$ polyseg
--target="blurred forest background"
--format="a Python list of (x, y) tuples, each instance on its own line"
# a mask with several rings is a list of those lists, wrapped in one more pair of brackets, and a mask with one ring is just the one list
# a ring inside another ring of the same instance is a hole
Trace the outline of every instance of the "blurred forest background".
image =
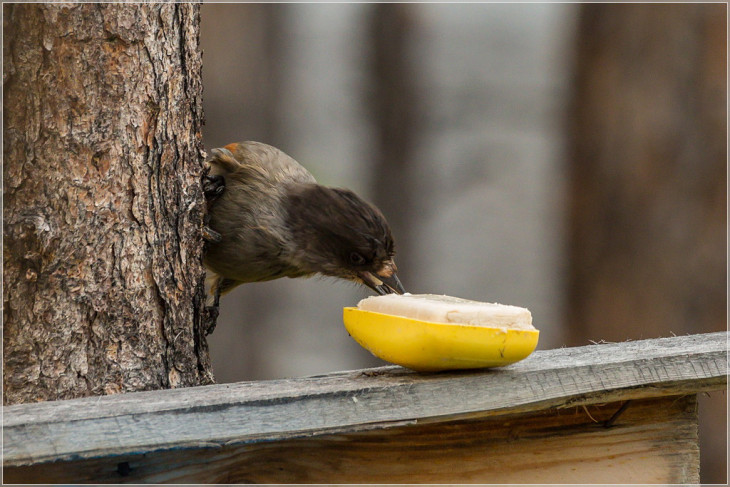
[[(279, 147), (308, 168), (322, 184), (352, 188), (381, 207), (396, 236), (398, 272), (408, 292), (444, 294), (529, 307), (543, 348), (726, 330), (727, 100), (726, 4), (204, 4), (201, 12), (206, 150), (236, 141), (259, 140)], [(218, 382), (301, 376), (383, 364), (350, 340), (341, 322), (342, 307), (354, 305), (369, 292), (340, 281), (289, 279), (242, 286), (223, 298), (219, 324), (209, 343)], [(725, 482), (727, 401), (724, 394), (701, 400), (702, 482)]]

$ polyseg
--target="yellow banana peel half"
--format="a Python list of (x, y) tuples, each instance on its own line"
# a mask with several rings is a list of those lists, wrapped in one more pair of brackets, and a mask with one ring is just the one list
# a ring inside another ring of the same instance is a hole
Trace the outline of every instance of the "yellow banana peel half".
[(437, 371), (453, 369), (469, 369), (505, 366), (524, 359), (535, 350), (539, 335), (539, 330), (522, 330), (503, 328), (494, 328), (464, 324), (452, 324), (429, 322), (393, 315), (361, 310), (354, 307), (344, 307), (343, 318), (345, 327), (355, 341), (376, 356), (386, 361), (418, 371)]

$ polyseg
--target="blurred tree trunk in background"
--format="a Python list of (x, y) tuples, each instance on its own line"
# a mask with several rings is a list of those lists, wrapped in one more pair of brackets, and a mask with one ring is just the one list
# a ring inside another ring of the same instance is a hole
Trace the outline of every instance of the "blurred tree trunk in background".
[(367, 102), (375, 129), (375, 145), (371, 154), (373, 163), (373, 201), (387, 217), (395, 238), (397, 254), (396, 261), (407, 291), (409, 269), (416, 265), (415, 261), (410, 257), (414, 230), (412, 224), (417, 192), (413, 172), (417, 170), (415, 156), (418, 134), (422, 132), (420, 122), (418, 86), (414, 82), (418, 77), (414, 63), (416, 58), (413, 43), (418, 22), (417, 5), (401, 4), (372, 4), (370, 14), (369, 39), (372, 49), (370, 67), (371, 88)]
[(720, 4), (634, 5), (584, 5), (578, 41), (577, 87), (572, 111), (572, 135), (570, 231), (570, 325), (575, 343), (584, 343), (587, 339), (615, 341), (725, 329), (726, 117), (725, 6)]
[(4, 403), (17, 403), (210, 383), (212, 378), (205, 339), (199, 329), (204, 310), (201, 227), (203, 200), (199, 182), (202, 154), (200, 127), (202, 116), (201, 54), (198, 46), (199, 6), (187, 4), (123, 5), (75, 4), (5, 4), (4, 9), (4, 343)]
[[(577, 42), (576, 87), (571, 116), (570, 194), (567, 317), (572, 344), (584, 344), (588, 339), (613, 341), (725, 330), (726, 324), (726, 4), (591, 4), (582, 6)], [(724, 435), (708, 439), (713, 430), (725, 432), (724, 422), (703, 430), (702, 482), (724, 482)], [(720, 397), (714, 407), (719, 420), (724, 416)], [(709, 477), (713, 461), (720, 477)]]

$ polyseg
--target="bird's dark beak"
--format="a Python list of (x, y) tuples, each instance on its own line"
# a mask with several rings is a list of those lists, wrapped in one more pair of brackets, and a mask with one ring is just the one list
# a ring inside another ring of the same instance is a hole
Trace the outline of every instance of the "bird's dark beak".
[(393, 293), (398, 294), (402, 294), (406, 292), (396, 274), (392, 273), (389, 277), (376, 275), (367, 271), (362, 272), (358, 273), (358, 276), (363, 283), (364, 284), (379, 294), (382, 295)]
[(393, 293), (398, 294), (403, 294), (406, 292), (395, 271), (395, 265), (392, 261), (388, 261), (381, 270), (374, 274), (368, 271), (359, 272), (358, 276), (365, 285), (382, 295)]

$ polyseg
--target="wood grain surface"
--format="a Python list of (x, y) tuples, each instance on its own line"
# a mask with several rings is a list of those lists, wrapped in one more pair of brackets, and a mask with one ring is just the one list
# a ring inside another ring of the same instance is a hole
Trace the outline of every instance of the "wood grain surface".
[[(727, 389), (727, 332), (534, 352), (527, 360), (502, 369), (421, 375), (396, 366), (296, 379), (218, 385), (4, 407), (3, 426), (5, 475), (12, 475), (12, 467), (32, 464), (37, 472), (51, 465), (41, 463), (109, 457), (113, 462), (128, 455), (160, 456), (165, 449), (173, 456), (185, 448), (192, 456), (207, 455), (224, 447), (265, 448), (283, 441), (319, 436), (383, 430), (384, 436), (390, 428), (479, 419), (485, 421), (491, 417), (662, 396), (677, 396), (702, 391)], [(303, 445), (317, 443), (308, 439)]]
[(198, 483), (611, 483), (697, 483), (699, 479), (696, 395), (631, 401), (612, 427), (606, 428), (605, 423), (623, 404), (616, 403), (557, 409), (472, 420), (405, 426), (373, 431), (244, 445), (182, 450), (49, 464), (39, 469), (37, 465), (6, 470), (6, 481), (19, 482)]

